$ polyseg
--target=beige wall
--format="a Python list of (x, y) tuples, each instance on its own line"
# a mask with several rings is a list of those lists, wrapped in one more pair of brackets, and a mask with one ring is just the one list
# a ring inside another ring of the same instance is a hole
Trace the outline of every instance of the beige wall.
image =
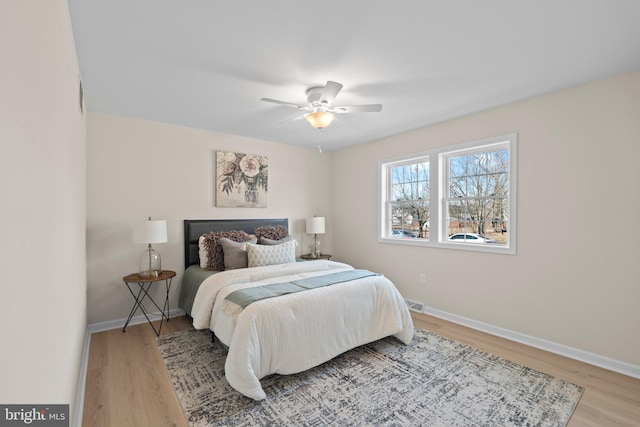
[[(331, 180), (332, 154), (311, 149), (205, 131), (106, 114), (89, 112), (87, 128), (87, 188), (88, 317), (91, 324), (126, 318), (134, 300), (122, 283), (122, 277), (137, 270), (138, 258), (145, 248), (141, 245), (132, 243), (131, 226), (136, 222), (151, 217), (168, 221), (168, 243), (153, 246), (162, 254), (162, 268), (178, 271), (171, 294), (171, 307), (176, 308), (178, 293), (183, 267), (183, 219), (237, 218), (288, 218), (291, 232), (300, 243), (297, 253), (308, 252), (304, 221), (307, 216), (319, 215), (327, 217), (327, 234), (321, 237), (324, 250), (331, 250), (332, 205)], [(264, 155), (269, 158), (268, 208), (216, 208), (214, 194), (214, 166), (216, 149)]]
[(79, 73), (67, 2), (63, 0), (37, 1), (0, 1), (0, 204), (0, 268), (2, 272), (0, 306), (1, 329), (0, 336), (0, 401), (4, 404), (70, 404), (73, 414), (86, 327), (85, 200), (85, 125), (79, 109), (78, 96)]
[[(392, 279), (405, 297), (419, 301), (434, 309), (631, 364), (640, 367), (640, 346), (637, 329), (640, 324), (640, 280), (638, 275), (640, 211), (640, 142), (640, 71), (549, 94), (421, 129), (336, 153), (334, 160), (334, 253), (352, 264), (378, 269)], [(399, 155), (511, 133), (518, 132), (518, 248), (515, 256), (415, 247), (378, 243), (376, 238), (377, 204), (377, 161)], [(419, 285), (419, 273), (426, 273), (427, 285)]]

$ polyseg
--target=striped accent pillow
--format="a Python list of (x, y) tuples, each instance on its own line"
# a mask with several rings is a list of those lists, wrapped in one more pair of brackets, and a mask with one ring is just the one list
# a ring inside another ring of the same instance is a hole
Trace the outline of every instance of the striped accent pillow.
[(265, 245), (247, 244), (248, 263), (248, 267), (253, 267), (291, 263), (296, 262), (295, 255), (295, 248), (298, 244), (294, 239), (278, 245)]

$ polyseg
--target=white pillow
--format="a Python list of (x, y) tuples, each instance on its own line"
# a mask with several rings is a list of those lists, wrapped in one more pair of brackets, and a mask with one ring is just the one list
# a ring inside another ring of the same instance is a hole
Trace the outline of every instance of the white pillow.
[(291, 263), (296, 262), (295, 253), (295, 248), (298, 243), (294, 240), (290, 240), (290, 241), (276, 245), (265, 245), (247, 244), (248, 262), (248, 267), (253, 267)]

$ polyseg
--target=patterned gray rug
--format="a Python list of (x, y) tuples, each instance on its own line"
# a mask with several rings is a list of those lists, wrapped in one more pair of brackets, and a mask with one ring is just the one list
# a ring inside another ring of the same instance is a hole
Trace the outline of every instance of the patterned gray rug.
[(418, 328), (411, 346), (405, 346), (393, 338), (384, 339), (352, 350), (320, 366), (299, 374), (285, 376), (271, 375), (260, 382), (268, 397), (260, 403), (245, 397), (230, 387), (224, 377), (225, 348), (217, 341), (212, 345), (209, 331), (187, 330), (158, 338), (159, 349), (190, 426), (448, 426), (565, 426), (582, 394), (582, 387), (500, 358)]

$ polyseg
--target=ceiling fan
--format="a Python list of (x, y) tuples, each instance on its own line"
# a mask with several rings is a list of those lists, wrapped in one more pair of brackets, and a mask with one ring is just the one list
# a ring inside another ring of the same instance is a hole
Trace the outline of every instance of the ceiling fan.
[(315, 129), (325, 129), (334, 119), (334, 114), (370, 112), (379, 112), (383, 109), (381, 104), (356, 105), (346, 106), (334, 106), (333, 102), (344, 85), (333, 81), (327, 81), (326, 86), (311, 87), (306, 91), (308, 104), (299, 104), (282, 101), (269, 98), (261, 98), (261, 101), (287, 106), (310, 112), (298, 117), (304, 117)]

